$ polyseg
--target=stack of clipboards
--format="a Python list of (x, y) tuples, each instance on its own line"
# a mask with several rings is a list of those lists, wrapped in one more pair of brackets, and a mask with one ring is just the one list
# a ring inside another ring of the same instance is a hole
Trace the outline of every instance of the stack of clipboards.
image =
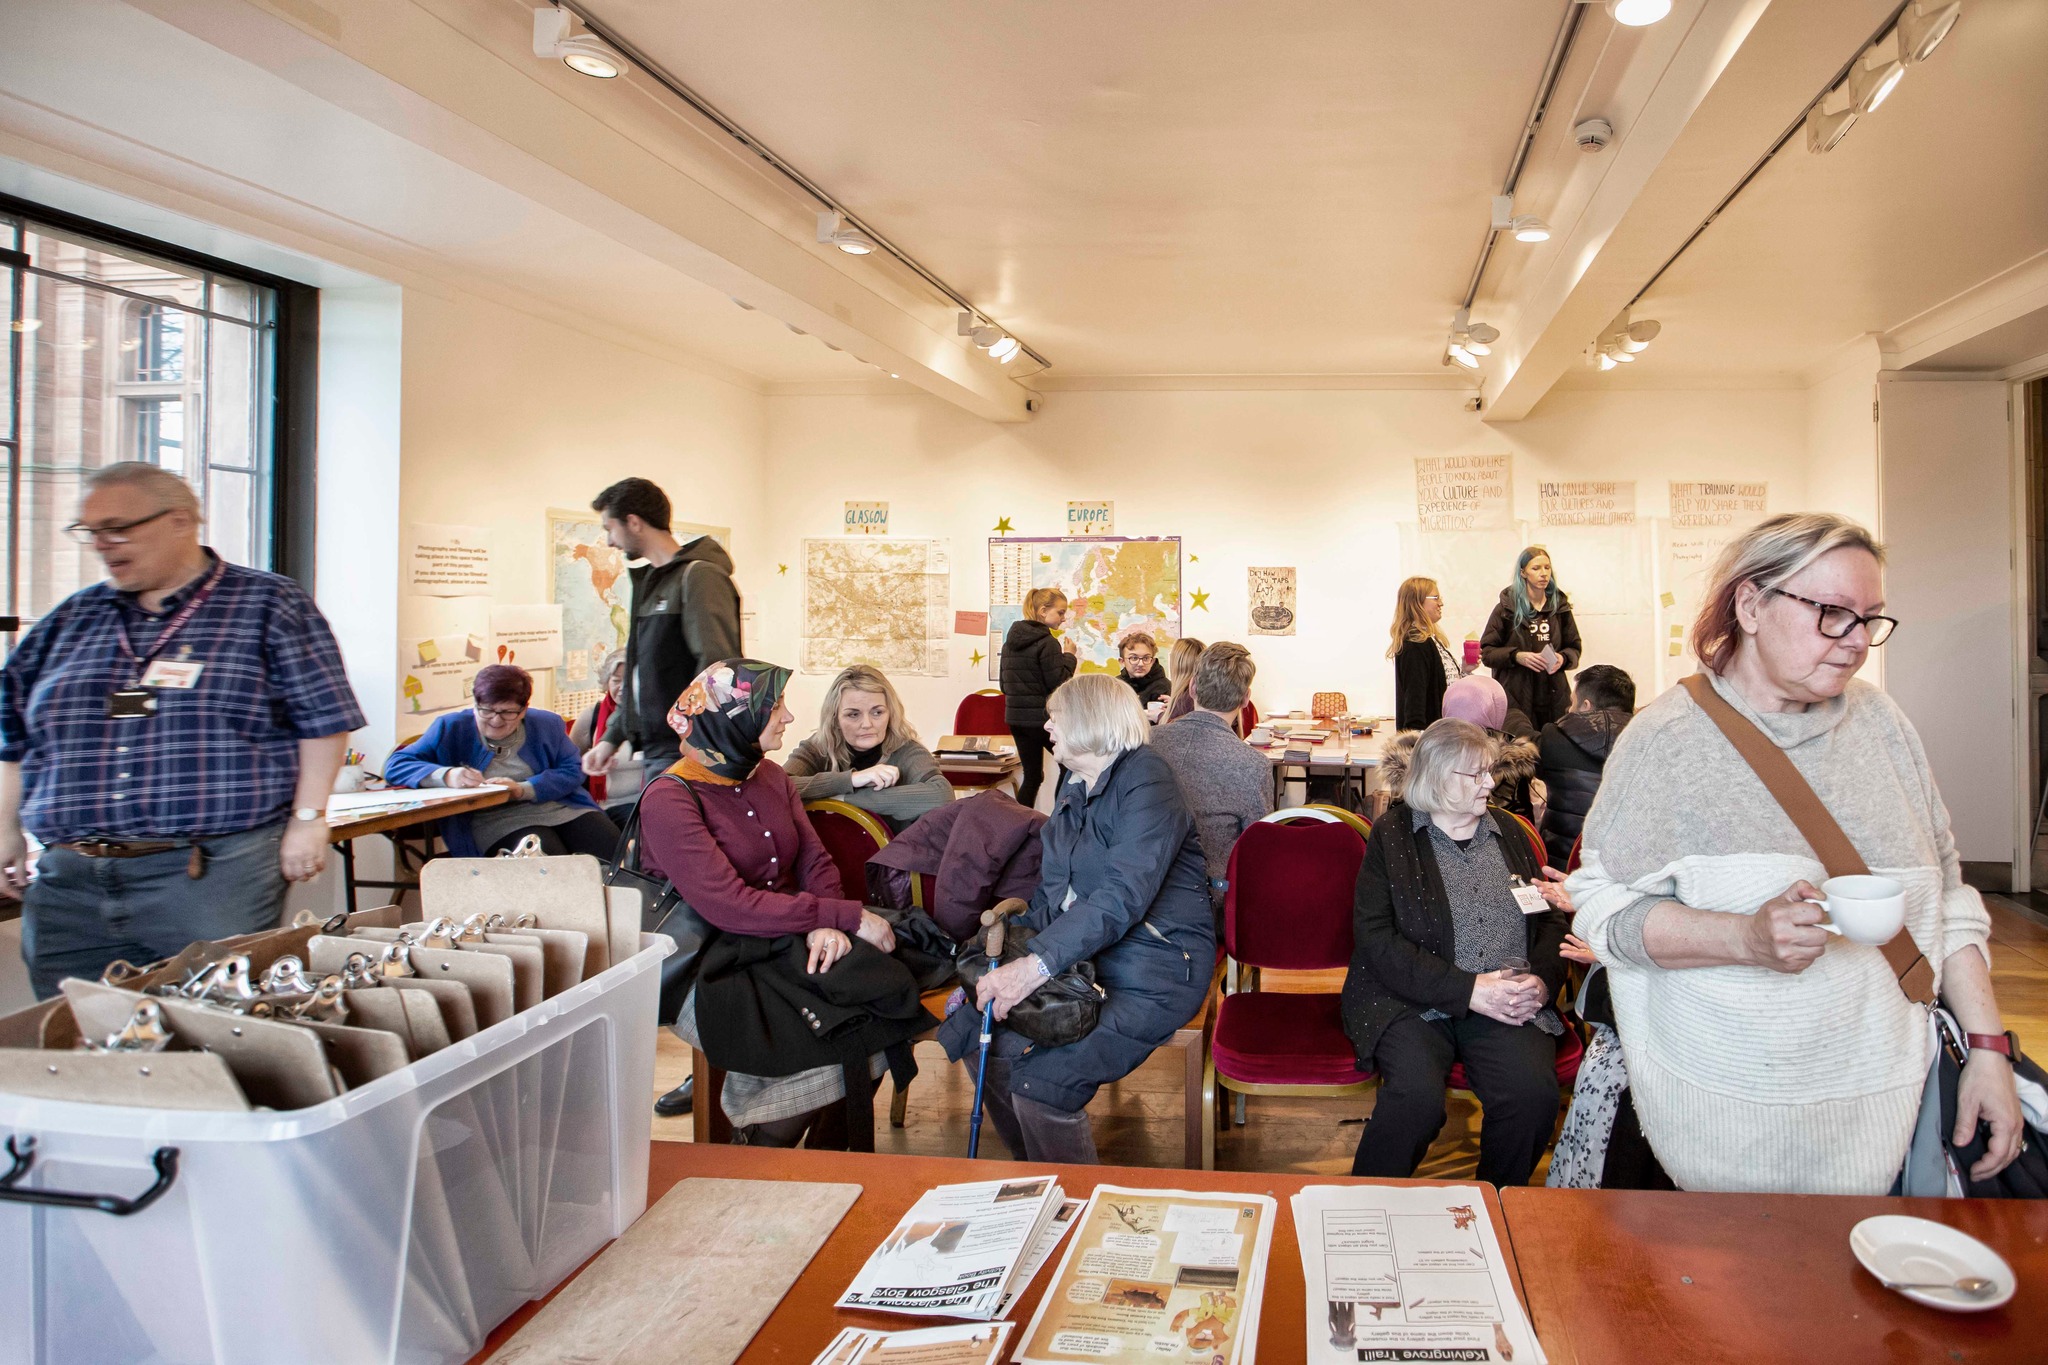
[(419, 916), (387, 907), (213, 943), (195, 943), (174, 958), (141, 970), (117, 963), (98, 981), (66, 980), (61, 1000), (0, 1021), (0, 1091), (109, 1104), (188, 1110), (301, 1109), (382, 1079), (577, 986), (638, 950), (639, 897), (607, 892), (597, 859), (576, 857), (433, 860), (422, 871)]

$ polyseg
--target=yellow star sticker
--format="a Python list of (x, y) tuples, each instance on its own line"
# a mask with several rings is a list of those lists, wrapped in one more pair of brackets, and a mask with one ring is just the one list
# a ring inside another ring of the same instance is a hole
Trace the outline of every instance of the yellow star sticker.
[(978, 665), (983, 662), (985, 657), (982, 652), (977, 649), (972, 652), (970, 660), (971, 664)]
[(788, 571), (788, 565), (780, 563), (778, 565), (778, 575), (785, 575)]
[(1198, 563), (1200, 557), (1192, 554), (1189, 557), (1189, 563)]
[(1191, 595), (1191, 609), (1208, 610), (1208, 592), (1196, 588)]
[(1012, 533), (1012, 526), (1011, 519), (1005, 516), (1000, 518), (994, 529), (995, 533), (999, 535), (1008, 535)]

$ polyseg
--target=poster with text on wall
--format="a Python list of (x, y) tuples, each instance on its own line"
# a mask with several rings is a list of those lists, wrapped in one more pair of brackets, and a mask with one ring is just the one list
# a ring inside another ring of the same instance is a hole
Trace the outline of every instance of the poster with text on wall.
[(1063, 633), (1077, 642), (1081, 671), (1115, 672), (1120, 666), (1117, 641), (1134, 630), (1151, 634), (1163, 655), (1181, 635), (1181, 538), (1092, 537), (1010, 538), (989, 540), (989, 679), (999, 680), (1002, 643), (1011, 625), (1022, 619), (1024, 598), (1034, 588), (1056, 588), (1066, 595), (1071, 611)]
[(557, 603), (528, 605), (494, 605), (491, 610), (491, 647), (487, 662), (516, 665), (529, 671), (558, 668), (564, 661), (563, 634), (564, 609)]
[(1511, 524), (1512, 508), (1511, 456), (1506, 453), (1415, 458), (1417, 522), (1424, 531), (1447, 532), (1505, 529)]
[(1579, 526), (1627, 526), (1636, 523), (1636, 484), (1632, 481), (1546, 481), (1539, 482), (1539, 524), (1545, 528)]
[(1292, 567), (1249, 567), (1248, 572), (1248, 633), (1261, 636), (1293, 636), (1296, 632), (1296, 569)]
[(407, 586), (412, 593), (436, 597), (487, 596), (491, 593), (491, 534), (488, 528), (445, 524), (412, 523), (408, 526), (407, 563)]
[(1067, 506), (1067, 533), (1069, 537), (1115, 535), (1114, 504), (1110, 501), (1068, 501)]
[(846, 501), (844, 505), (843, 522), (843, 533), (849, 535), (872, 535), (887, 536), (889, 529), (889, 503), (880, 501)]
[(1767, 516), (1768, 485), (1764, 482), (1671, 481), (1669, 485), (1670, 523), (1676, 528), (1745, 527)]
[(480, 668), (485, 651), (484, 643), (475, 633), (418, 638), (407, 643), (400, 689), (402, 714), (427, 715), (459, 707), (467, 703), (475, 675)]

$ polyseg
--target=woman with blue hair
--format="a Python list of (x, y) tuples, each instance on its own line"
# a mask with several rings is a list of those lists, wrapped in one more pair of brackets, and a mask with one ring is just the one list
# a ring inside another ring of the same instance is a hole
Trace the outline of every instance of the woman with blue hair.
[(1481, 637), (1481, 658), (1506, 692), (1511, 706), (1521, 711), (1537, 730), (1568, 713), (1572, 701), (1567, 673), (1579, 666), (1582, 644), (1568, 597), (1559, 589), (1549, 555), (1543, 546), (1528, 546), (1517, 557), (1515, 578), (1502, 593)]

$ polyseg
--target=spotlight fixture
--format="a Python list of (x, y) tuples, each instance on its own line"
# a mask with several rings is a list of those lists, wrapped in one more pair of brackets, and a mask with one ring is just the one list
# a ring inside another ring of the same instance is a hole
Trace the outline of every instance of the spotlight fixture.
[(1661, 324), (1655, 320), (1644, 320), (1632, 323), (1627, 327), (1623, 344), (1625, 350), (1631, 352), (1640, 352), (1647, 349), (1649, 345), (1661, 333)]
[(1652, 318), (1633, 322), (1625, 308), (1586, 350), (1587, 363), (1603, 371), (1610, 370), (1619, 365), (1633, 363), (1660, 333), (1661, 325)]
[(1534, 215), (1517, 215), (1513, 213), (1513, 195), (1501, 195), (1493, 197), (1491, 225), (1494, 231), (1510, 231), (1516, 240), (1527, 243), (1543, 242), (1549, 239), (1550, 231), (1546, 223)]
[(1460, 308), (1454, 316), (1453, 325), (1447, 349), (1452, 359), (1469, 368), (1476, 368), (1476, 358), (1490, 354), (1491, 344), (1499, 339), (1499, 330), (1487, 324), (1470, 322), (1470, 308)]
[(875, 241), (857, 229), (846, 226), (841, 215), (833, 211), (824, 211), (817, 214), (816, 233), (818, 243), (831, 245), (848, 254), (858, 256), (872, 254), (876, 249)]
[(1668, 15), (1671, 9), (1671, 0), (1613, 0), (1611, 7), (1615, 21), (1623, 26), (1640, 27), (1655, 23)]
[(1906, 63), (1915, 64), (1927, 60), (1952, 29), (1960, 15), (1961, 0), (1913, 0), (1900, 16), (1896, 30), (1899, 41), (1898, 53)]
[(1479, 359), (1463, 346), (1455, 343), (1447, 348), (1444, 363), (1455, 363), (1464, 368), (1476, 370), (1479, 366)]
[(1851, 103), (1846, 90), (1838, 88), (1830, 91), (1814, 104), (1807, 114), (1805, 126), (1807, 148), (1811, 154), (1825, 154), (1838, 145), (1857, 121), (1858, 113)]
[(1005, 334), (989, 348), (989, 355), (1000, 363), (1007, 364), (1020, 352), (1021, 344), (1015, 337)]
[(1856, 63), (1848, 82), (1849, 100), (1858, 113), (1873, 113), (1894, 90), (1905, 73), (1905, 64), (1897, 54), (1896, 33), (1872, 45)]
[(567, 11), (550, 6), (533, 11), (533, 50), (537, 57), (562, 60), (564, 64), (581, 74), (600, 79), (617, 78), (624, 69), (623, 59), (598, 39), (588, 36), (570, 37), (572, 17)]
[(1008, 365), (1022, 350), (1021, 342), (995, 325), (977, 317), (974, 313), (962, 309), (957, 318), (957, 330), (959, 335), (970, 338), (977, 347), (987, 352), (1000, 363)]

